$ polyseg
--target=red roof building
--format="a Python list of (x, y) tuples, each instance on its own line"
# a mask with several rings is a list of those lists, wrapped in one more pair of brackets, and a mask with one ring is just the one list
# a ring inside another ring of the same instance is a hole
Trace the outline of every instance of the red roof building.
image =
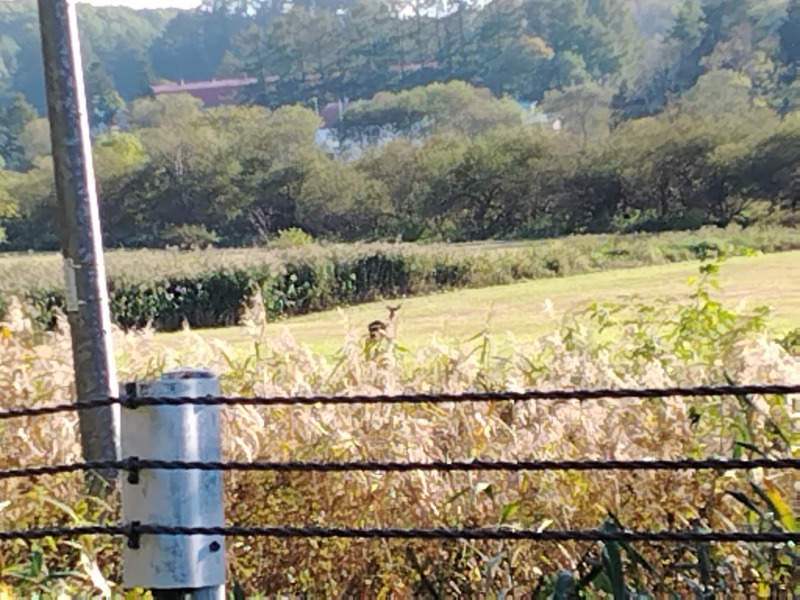
[(153, 95), (187, 93), (202, 101), (205, 107), (212, 107), (235, 102), (237, 94), (243, 87), (254, 84), (258, 81), (255, 77), (239, 76), (241, 77), (219, 79), (187, 81), (182, 79), (178, 82), (173, 82), (151, 86)]

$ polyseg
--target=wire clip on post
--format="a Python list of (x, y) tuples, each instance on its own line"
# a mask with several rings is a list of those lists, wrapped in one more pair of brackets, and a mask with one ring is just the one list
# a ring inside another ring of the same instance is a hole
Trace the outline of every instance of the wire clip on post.
[[(222, 527), (224, 523), (222, 475), (220, 471), (136, 469), (121, 480), (123, 524), (132, 534), (123, 549), (123, 584), (125, 588), (141, 587), (158, 593), (190, 589), (195, 597), (220, 597), (224, 593), (225, 571), (225, 544), (222, 535), (174, 536), (149, 535), (138, 531), (139, 524), (185, 527)], [(123, 406), (121, 414), (121, 446), (123, 462), (150, 459), (173, 461), (219, 461), (221, 457), (220, 406), (187, 404), (176, 406)], [(159, 380), (126, 384), (124, 388), (126, 396), (185, 397), (215, 397), (219, 395), (219, 380), (211, 371), (200, 369), (185, 369), (163, 373)]]

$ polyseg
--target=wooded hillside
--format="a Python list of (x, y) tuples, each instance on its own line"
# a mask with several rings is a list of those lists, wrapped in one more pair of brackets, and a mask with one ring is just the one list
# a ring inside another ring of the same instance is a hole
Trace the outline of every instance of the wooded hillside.
[[(481, 9), (464, 2), (350, 0), (280, 4), (257, 0), (208, 0), (201, 9), (149, 11), (79, 6), (80, 25), (103, 211), (109, 243), (127, 245), (208, 242), (235, 244), (257, 240), (294, 225), (315, 234), (345, 239), (395, 236), (461, 239), (555, 235), (583, 231), (678, 228), (738, 220), (748, 223), (770, 209), (797, 206), (797, 110), (800, 105), (800, 0), (495, 0)], [(48, 124), (45, 120), (36, 1), (0, 2), (0, 153), (6, 167), (0, 173), (0, 217), (8, 248), (55, 248)], [(258, 82), (241, 90), (240, 107), (203, 110), (188, 96), (147, 98), (151, 85), (163, 79), (201, 79), (244, 73)], [(331, 124), (328, 147), (319, 145), (319, 108), (346, 99), (342, 116)]]

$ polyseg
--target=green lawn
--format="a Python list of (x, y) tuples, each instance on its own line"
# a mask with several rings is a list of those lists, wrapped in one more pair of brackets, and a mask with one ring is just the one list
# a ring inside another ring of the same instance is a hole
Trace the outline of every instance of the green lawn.
[[(638, 294), (645, 298), (668, 296), (686, 296), (690, 291), (688, 278), (697, 274), (699, 263), (693, 262), (619, 270), (478, 289), (462, 290), (405, 300), (399, 314), (398, 341), (409, 349), (430, 342), (434, 335), (444, 342), (464, 341), (482, 330), (489, 319), (490, 331), (501, 336), (510, 332), (517, 341), (530, 340), (550, 331), (566, 311), (596, 301), (611, 300), (627, 294)], [(723, 263), (719, 277), (721, 289), (714, 293), (728, 302), (746, 301), (748, 305), (767, 304), (776, 311), (772, 323), (780, 331), (800, 326), (800, 251), (731, 259)], [(336, 353), (347, 329), (346, 318), (354, 330), (365, 333), (368, 321), (386, 317), (386, 310), (380, 302), (299, 317), (268, 325), (268, 333), (277, 335), (285, 327), (297, 341), (325, 354)], [(247, 347), (247, 335), (243, 327), (199, 331), (203, 337), (219, 339), (243, 350)], [(158, 339), (168, 345), (179, 340), (183, 333), (159, 334)], [(554, 317), (545, 312), (545, 300), (552, 302)]]

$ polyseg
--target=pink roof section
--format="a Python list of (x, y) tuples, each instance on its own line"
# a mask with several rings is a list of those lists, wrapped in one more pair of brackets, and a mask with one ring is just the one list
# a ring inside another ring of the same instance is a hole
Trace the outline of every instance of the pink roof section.
[(340, 115), (340, 102), (332, 102), (325, 105), (320, 112), (320, 116), (322, 119), (325, 127), (330, 126)]
[(182, 79), (178, 82), (173, 82), (157, 85), (153, 85), (152, 89), (154, 93), (175, 93), (234, 87), (239, 87), (256, 83), (258, 79), (241, 75), (240, 77), (232, 78), (204, 80), (193, 80), (187, 81)]
[(185, 80), (150, 86), (155, 95), (164, 94), (187, 93), (201, 100), (206, 107), (212, 107), (235, 101), (237, 91), (242, 87), (256, 83), (258, 79), (242, 76), (243, 77), (193, 81)]
[[(242, 87), (256, 84), (259, 79), (245, 75), (241, 76), (207, 80), (189, 80), (181, 79), (177, 82), (170, 82), (150, 86), (154, 95), (164, 94), (187, 93), (202, 101), (205, 107), (211, 107), (236, 102), (237, 92)], [(325, 105), (319, 113), (324, 127), (328, 127), (340, 117), (342, 106), (339, 102), (332, 102)], [(435, 61), (399, 65), (390, 65), (390, 71), (402, 71), (412, 72), (424, 68), (436, 68), (439, 64)], [(305, 73), (305, 81), (312, 81), (320, 79), (320, 73)], [(280, 76), (272, 75), (267, 77), (265, 83), (274, 83), (280, 80)]]

